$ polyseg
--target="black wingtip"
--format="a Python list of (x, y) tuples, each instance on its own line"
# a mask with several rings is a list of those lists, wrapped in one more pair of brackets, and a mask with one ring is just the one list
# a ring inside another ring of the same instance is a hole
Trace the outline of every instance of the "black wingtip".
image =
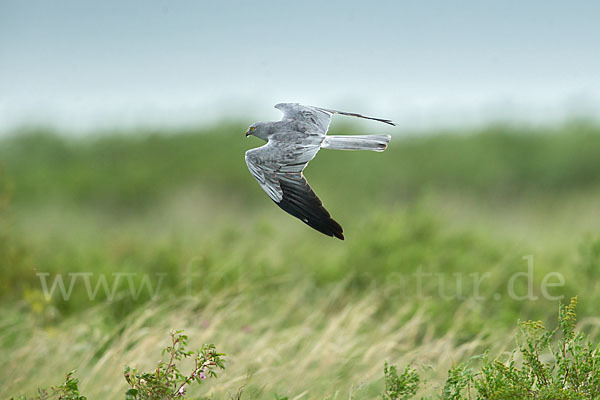
[(323, 233), (327, 234), (332, 237), (335, 238), (342, 240), (342, 241), (345, 240), (343, 229), (340, 224), (336, 221), (332, 219), (331, 220), (332, 224), (331, 225), (332, 230), (328, 233), (321, 231)]
[(382, 122), (392, 126), (396, 126), (396, 125), (392, 120), (384, 119), (374, 119), (380, 122)]
[(282, 200), (274, 202), (286, 212), (299, 219), (314, 229), (328, 236), (344, 240), (343, 229), (339, 223), (332, 219), (330, 214), (323, 206), (321, 201), (312, 190), (304, 178), (300, 174), (298, 182), (291, 183), (285, 180), (279, 181), (283, 194)]

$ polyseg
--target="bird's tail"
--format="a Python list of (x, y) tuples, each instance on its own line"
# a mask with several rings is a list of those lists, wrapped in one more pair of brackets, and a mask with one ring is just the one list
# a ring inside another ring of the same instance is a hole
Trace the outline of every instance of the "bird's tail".
[(389, 135), (355, 135), (337, 136), (334, 135), (330, 136), (326, 136), (321, 145), (322, 148), (341, 150), (367, 150), (380, 152), (385, 150), (391, 138)]

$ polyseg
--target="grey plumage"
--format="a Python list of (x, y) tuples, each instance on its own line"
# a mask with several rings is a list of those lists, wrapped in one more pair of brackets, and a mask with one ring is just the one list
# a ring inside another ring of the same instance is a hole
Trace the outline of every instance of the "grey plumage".
[(340, 136), (334, 135), (332, 136), (326, 136), (321, 144), (321, 148), (340, 150), (368, 150), (381, 152), (385, 150), (389, 141), (389, 136), (385, 135), (354, 135)]
[(313, 228), (329, 236), (344, 240), (343, 229), (330, 215), (307, 182), (302, 173), (308, 163), (321, 148), (344, 150), (361, 150), (384, 151), (391, 137), (386, 135), (332, 136), (326, 136), (332, 114), (339, 114), (373, 120), (394, 125), (390, 120), (369, 117), (357, 114), (292, 103), (281, 103), (274, 106), (284, 113), (282, 120), (274, 122), (258, 122), (249, 127), (246, 136), (254, 135), (268, 142), (264, 146), (247, 151), (245, 157), (249, 170), (272, 200), (285, 211), (298, 218)]

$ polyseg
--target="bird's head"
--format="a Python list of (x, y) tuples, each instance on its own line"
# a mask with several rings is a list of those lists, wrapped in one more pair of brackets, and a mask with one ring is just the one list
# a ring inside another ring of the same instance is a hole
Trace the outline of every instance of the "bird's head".
[(253, 135), (256, 130), (256, 124), (251, 124), (245, 133), (246, 138), (247, 137), (251, 135)]
[(264, 140), (267, 140), (268, 130), (265, 123), (259, 122), (255, 122), (257, 123), (251, 124), (245, 133), (246, 138), (247, 137), (252, 135), (260, 138)]

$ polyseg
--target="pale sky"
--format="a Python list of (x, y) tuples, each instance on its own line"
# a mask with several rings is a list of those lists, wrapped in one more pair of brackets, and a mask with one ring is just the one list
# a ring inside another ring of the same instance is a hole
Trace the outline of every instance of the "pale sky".
[(600, 1), (336, 1), (212, 1), (15, 1), (0, 0), (0, 132), (25, 123), (45, 123), (69, 131), (88, 131), (96, 128), (150, 126), (191, 126), (231, 118), (242, 121), (280, 118), (272, 104), (286, 100), (392, 118), (407, 128), (484, 122), (491, 119), (560, 120), (571, 115), (600, 115)]

